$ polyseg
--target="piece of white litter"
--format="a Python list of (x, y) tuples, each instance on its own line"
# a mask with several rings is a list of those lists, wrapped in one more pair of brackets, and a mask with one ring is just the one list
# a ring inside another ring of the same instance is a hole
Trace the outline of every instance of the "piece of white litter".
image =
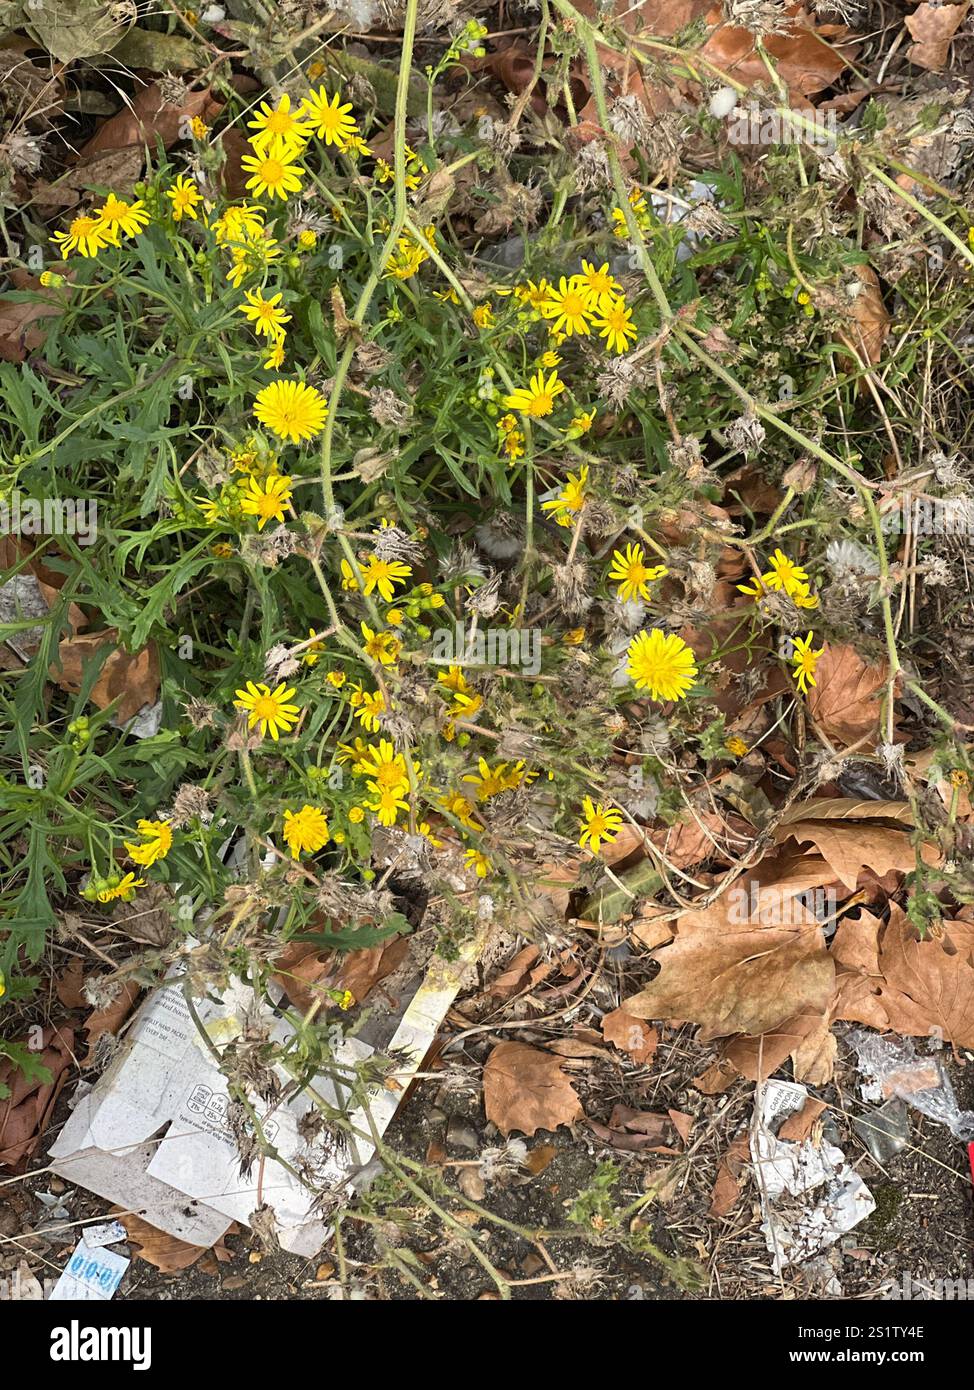
[(732, 113), (738, 102), (738, 95), (734, 88), (724, 86), (715, 91), (709, 100), (708, 107), (710, 115), (717, 119), (724, 119)]
[(101, 1248), (127, 1239), (127, 1232), (121, 1222), (116, 1221), (93, 1224), (85, 1228), (83, 1240), (90, 1249)]
[(751, 1153), (760, 1192), (763, 1215), (762, 1227), (776, 1274), (788, 1265), (800, 1263), (827, 1247), (858, 1224), (876, 1208), (872, 1195), (839, 1148), (823, 1140), (818, 1148), (810, 1139), (800, 1143), (778, 1140), (777, 1131), (784, 1119), (800, 1110), (809, 1096), (805, 1086), (774, 1080), (766, 1083), (762, 1091), (759, 1114), (751, 1135)]
[(112, 1299), (124, 1274), (131, 1263), (130, 1259), (107, 1249), (92, 1249), (83, 1238), (77, 1245), (50, 1296), (48, 1301), (108, 1301)]

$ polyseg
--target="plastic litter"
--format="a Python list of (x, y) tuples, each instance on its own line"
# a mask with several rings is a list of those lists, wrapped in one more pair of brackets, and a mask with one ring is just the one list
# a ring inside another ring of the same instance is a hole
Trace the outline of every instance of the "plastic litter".
[(900, 1098), (893, 1098), (875, 1110), (852, 1121), (852, 1127), (860, 1137), (873, 1158), (882, 1165), (905, 1147), (909, 1140), (911, 1133), (908, 1108)]
[(907, 1038), (890, 1039), (864, 1030), (855, 1030), (848, 1038), (857, 1055), (860, 1071), (870, 1080), (860, 1089), (864, 1100), (886, 1100), (896, 1097), (928, 1117), (946, 1126), (954, 1136), (966, 1142), (974, 1141), (974, 1112), (961, 1110), (949, 1079), (938, 1058), (918, 1056), (914, 1044)]
[(760, 1192), (764, 1218), (762, 1225), (775, 1272), (808, 1259), (834, 1243), (876, 1209), (874, 1199), (862, 1179), (846, 1161), (842, 1150), (824, 1139), (817, 1147), (810, 1138), (801, 1143), (778, 1140), (777, 1131), (784, 1120), (801, 1109), (809, 1096), (806, 1087), (773, 1079), (764, 1085), (751, 1136), (751, 1151)]

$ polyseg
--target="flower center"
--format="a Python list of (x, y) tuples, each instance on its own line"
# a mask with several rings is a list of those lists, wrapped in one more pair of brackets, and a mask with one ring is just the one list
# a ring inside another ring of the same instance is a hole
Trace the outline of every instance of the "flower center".
[(562, 309), (565, 314), (571, 317), (576, 317), (581, 315), (584, 310), (584, 304), (580, 296), (574, 293), (570, 293), (562, 299)]
[(283, 169), (280, 161), (273, 159), (266, 159), (263, 164), (260, 171), (262, 180), (268, 185), (274, 184), (280, 182), (283, 173)]
[(276, 702), (270, 697), (261, 697), (254, 702), (253, 710), (254, 714), (261, 720), (276, 720), (278, 713), (278, 708)]

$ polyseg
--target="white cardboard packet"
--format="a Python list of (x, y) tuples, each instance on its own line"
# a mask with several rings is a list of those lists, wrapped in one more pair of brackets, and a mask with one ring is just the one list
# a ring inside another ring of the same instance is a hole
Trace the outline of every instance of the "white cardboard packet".
[[(262, 1201), (274, 1208), (280, 1245), (294, 1253), (311, 1257), (327, 1238), (329, 1228), (314, 1212), (315, 1194), (274, 1158), (256, 1159), (248, 1176), (243, 1176), (236, 1141), (228, 1125), (229, 1097), (226, 1082), (189, 1013), (179, 985), (158, 987), (144, 1002), (120, 1050), (98, 1082), (82, 1096), (50, 1151), (52, 1171), (140, 1216), (159, 1229), (192, 1244), (209, 1248), (235, 1221), (245, 1225)], [(487, 922), (451, 963), (434, 957), (385, 1050), (406, 1050), (410, 1060), (385, 1087), (375, 1088), (368, 1111), (381, 1136), (392, 1119), (414, 1071), (418, 1070), (457, 991), (463, 972), (481, 952)], [(303, 1094), (287, 1104), (256, 1102), (254, 1108), (266, 1135), (285, 1162), (313, 1172), (317, 1187), (348, 1188), (351, 1179), (375, 1152), (371, 1144), (349, 1140), (347, 1152), (328, 1150), (321, 1141), (307, 1142), (299, 1133), (299, 1121), (315, 1104)], [(236, 981), (218, 1003), (197, 1000), (196, 1009), (218, 1052), (240, 1033), (244, 1016), (258, 1005), (251, 988)], [(370, 1045), (350, 1037), (341, 1044), (336, 1060), (349, 1064), (373, 1053)], [(259, 1008), (276, 1040), (284, 1041), (294, 1030), (262, 1003)], [(315, 1088), (331, 1105), (346, 1103), (327, 1076), (318, 1076)], [(350, 1117), (358, 1130), (370, 1132), (366, 1117), (360, 1111)], [(281, 1082), (291, 1079), (280, 1069)]]

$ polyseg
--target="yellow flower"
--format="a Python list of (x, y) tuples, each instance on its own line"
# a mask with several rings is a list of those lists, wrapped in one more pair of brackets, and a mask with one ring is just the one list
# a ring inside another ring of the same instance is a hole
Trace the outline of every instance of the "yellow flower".
[[(135, 877), (134, 873), (129, 872), (113, 887), (104, 888), (97, 893), (97, 901), (101, 903), (108, 903), (115, 900), (130, 902), (135, 896), (136, 889), (146, 886), (146, 880)], [(0, 973), (0, 995), (3, 995), (3, 977)]]
[(797, 583), (790, 595), (797, 608), (808, 609), (816, 608), (819, 603), (818, 597), (811, 594), (809, 585), (805, 583)]
[(349, 809), (348, 816), (349, 823), (358, 824), (364, 820), (364, 811), (360, 806), (354, 805)]
[(267, 357), (262, 364), (264, 369), (277, 371), (283, 366), (285, 355), (285, 336), (282, 331), (281, 334), (273, 340)]
[(575, 278), (586, 299), (588, 308), (592, 310), (606, 310), (614, 300), (623, 296), (623, 288), (610, 272), (608, 262), (604, 263), (598, 268), (583, 259), (582, 264), (582, 273)]
[(313, 129), (315, 134), (328, 145), (334, 145), (344, 150), (350, 138), (358, 133), (357, 122), (348, 114), (352, 109), (352, 103), (341, 104), (341, 95), (337, 92), (330, 98), (324, 86), (316, 92), (312, 91), (303, 101), (302, 113)]
[(402, 610), (394, 608), (388, 610), (386, 614), (386, 621), (391, 626), (400, 626), (404, 620), (404, 614)]
[(193, 138), (199, 141), (204, 140), (209, 132), (210, 128), (199, 116), (195, 116), (190, 121), (190, 128)]
[(808, 595), (808, 576), (805, 570), (793, 562), (780, 549), (776, 549), (769, 562), (771, 568), (762, 577), (764, 583), (772, 590), (784, 590), (790, 597), (796, 593)]
[(305, 804), (299, 812), (294, 813), (287, 809), (284, 814), (283, 837), (290, 848), (292, 858), (297, 860), (302, 852), (315, 853), (324, 847), (330, 838), (330, 834), (325, 812), (320, 808)]
[(478, 306), (473, 310), (472, 315), (473, 322), (478, 329), (484, 330), (494, 326), (492, 306), (489, 302)]
[(391, 827), (395, 824), (399, 810), (408, 810), (408, 802), (402, 797), (400, 789), (388, 789), (377, 793), (374, 801), (363, 803), (376, 814), (380, 824), (387, 827)]
[(264, 209), (243, 205), (228, 207), (220, 218), (216, 219), (212, 225), (218, 245), (238, 243), (242, 244), (263, 234)]
[(193, 180), (179, 174), (176, 178), (174, 185), (166, 193), (172, 204), (172, 214), (174, 221), (179, 222), (185, 217), (195, 221), (199, 219), (196, 209), (202, 198), (197, 186)]
[(561, 277), (557, 289), (551, 288), (545, 301), (539, 308), (545, 318), (552, 321), (554, 331), (570, 338), (573, 334), (586, 335), (590, 333), (589, 321), (590, 312), (589, 305), (583, 290), (580, 277), (574, 276), (568, 279)]
[(340, 565), (342, 577), (341, 586), (344, 591), (358, 591), (359, 584), (351, 565), (346, 559), (342, 559)]
[(580, 833), (579, 843), (581, 847), (590, 847), (592, 853), (597, 855), (602, 842), (609, 844), (614, 842), (622, 825), (623, 819), (621, 812), (617, 808), (607, 807), (602, 803), (593, 804), (591, 797), (584, 797), (583, 802), (583, 817), (580, 823)]
[(167, 856), (172, 844), (172, 833), (169, 822), (165, 820), (156, 821), (140, 820), (137, 825), (137, 829), (144, 842), (139, 846), (125, 841), (125, 847), (131, 859), (142, 867), (148, 867)]
[(611, 302), (608, 307), (603, 309), (601, 317), (593, 319), (593, 324), (599, 331), (599, 335), (605, 339), (607, 350), (620, 354), (627, 352), (631, 345), (629, 340), (636, 341), (638, 337), (638, 331), (631, 322), (632, 310), (627, 307), (624, 299), (620, 298)]
[(269, 151), (286, 157), (290, 154), (298, 153), (307, 141), (309, 130), (300, 108), (292, 113), (289, 95), (283, 94), (277, 108), (272, 108), (268, 102), (262, 102), (253, 119), (247, 125), (256, 132), (249, 140), (257, 155), (264, 155)]
[[(633, 188), (628, 195), (628, 201), (634, 214), (638, 228), (644, 233), (650, 229), (651, 223), (650, 212), (644, 196), (638, 188)], [(614, 234), (621, 239), (626, 239), (629, 233), (624, 212), (618, 208), (614, 208), (612, 215), (614, 226)]]
[(609, 579), (619, 585), (619, 598), (625, 601), (641, 598), (648, 601), (650, 597), (649, 583), (664, 577), (668, 572), (667, 567), (660, 565), (648, 567), (644, 564), (645, 553), (643, 547), (637, 544), (627, 544), (625, 552), (617, 550), (613, 552), (612, 563), (609, 573)]
[(384, 561), (373, 553), (361, 571), (365, 593), (370, 594), (377, 589), (384, 602), (392, 602), (395, 585), (404, 584), (413, 573), (410, 566), (400, 561)]
[(510, 463), (514, 462), (525, 454), (526, 436), (521, 430), (514, 430), (507, 433), (503, 440), (502, 449)]
[(379, 717), (386, 709), (385, 697), (381, 691), (377, 690), (370, 693), (357, 687), (352, 697), (351, 702), (355, 711), (355, 717), (359, 719), (365, 729), (370, 732), (377, 732), (380, 726)]
[(756, 599), (760, 599), (766, 594), (767, 590), (762, 579), (754, 576), (748, 583), (736, 585), (738, 591), (748, 596)]
[(439, 803), (446, 812), (467, 828), (478, 830), (482, 828), (474, 815), (474, 805), (469, 798), (459, 792), (452, 792), (442, 798)]
[(288, 733), (300, 714), (300, 707), (289, 702), (296, 692), (282, 683), (272, 692), (266, 684), (247, 681), (246, 688), (236, 691), (235, 707), (248, 713), (248, 727), (252, 729), (259, 723), (262, 738), (269, 732), (274, 742), (279, 740), (279, 730)]
[(225, 277), (238, 289), (247, 275), (264, 269), (273, 261), (279, 258), (281, 251), (275, 239), (266, 233), (250, 236), (241, 244), (232, 244), (230, 248), (233, 264)]
[(666, 634), (657, 628), (647, 633), (643, 630), (633, 638), (628, 647), (628, 673), (638, 689), (648, 689), (652, 699), (665, 701), (682, 699), (692, 686), (697, 675), (693, 652), (677, 634)]
[(471, 689), (460, 665), (450, 665), (446, 671), (438, 673), (437, 682), (453, 693), (469, 694)]
[[(317, 664), (324, 646), (323, 642), (317, 640), (305, 649), (300, 658), (303, 664), (311, 667)], [(311, 627), (308, 634), (309, 638), (315, 638), (315, 631)]]
[(547, 350), (542, 353), (538, 359), (538, 366), (549, 370), (557, 367), (561, 364), (562, 359), (557, 352)]
[(393, 744), (389, 740), (381, 739), (377, 745), (369, 745), (366, 753), (358, 762), (358, 771), (369, 779), (367, 785), (370, 790), (376, 793), (395, 790), (404, 791), (409, 788), (409, 774), (404, 755), (396, 752)]
[(345, 672), (333, 670), (327, 673), (326, 680), (336, 689), (340, 689), (346, 683), (347, 677)]
[(544, 372), (539, 370), (531, 379), (527, 388), (518, 388), (510, 395), (504, 398), (505, 409), (516, 410), (536, 419), (550, 414), (553, 408), (555, 399), (566, 389), (564, 383), (560, 380), (556, 371), (552, 371), (549, 377), (545, 379)]
[(791, 659), (794, 664), (793, 676), (800, 691), (807, 693), (808, 685), (815, 687), (817, 683), (814, 674), (818, 661), (824, 653), (824, 647), (816, 651), (811, 648), (813, 632), (809, 631), (805, 639), (798, 638), (794, 640)]
[(94, 258), (109, 242), (108, 232), (99, 218), (83, 214), (73, 219), (67, 232), (57, 232), (50, 239), (56, 243), (62, 256), (75, 252), (85, 258)]
[(733, 756), (739, 758), (745, 756), (749, 750), (746, 742), (738, 736), (733, 736), (728, 738), (725, 744), (726, 751)]
[(317, 389), (302, 382), (278, 380), (261, 389), (255, 399), (254, 414), (258, 421), (279, 437), (297, 443), (314, 436), (322, 430), (327, 413), (327, 405)]
[(542, 503), (542, 510), (553, 512), (555, 521), (562, 526), (571, 526), (575, 515), (581, 510), (587, 498), (586, 488), (589, 470), (587, 465), (581, 465), (578, 475), (570, 474), (561, 491), (554, 497)]
[(261, 289), (253, 291), (245, 291), (245, 304), (238, 306), (238, 310), (253, 324), (257, 334), (272, 339), (281, 334), (285, 324), (291, 321), (291, 316), (285, 313), (281, 304), (283, 296), (280, 291), (266, 300)]
[(484, 758), (478, 758), (478, 773), (464, 774), (463, 781), (475, 785), (478, 801), (485, 801), (491, 797), (518, 786), (524, 779), (523, 764), (518, 763), (508, 772), (508, 762), (500, 762), (492, 769)]
[(490, 862), (480, 851), (471, 848), (465, 851), (466, 868), (475, 872), (477, 877), (483, 879), (487, 877), (491, 870), (492, 866)]
[(516, 287), (514, 292), (519, 301), (526, 304), (532, 309), (540, 313), (547, 302), (551, 293), (551, 287), (547, 279), (543, 278), (538, 282), (528, 281), (526, 285)]
[(291, 193), (302, 192), (301, 175), (301, 166), (291, 162), (291, 152), (285, 150), (256, 156), (244, 155), (240, 162), (244, 171), (252, 174), (244, 186), (258, 197), (268, 196), (272, 199), (278, 197), (285, 201)]
[(370, 157), (373, 152), (363, 139), (360, 134), (355, 133), (346, 137), (346, 152), (349, 156), (362, 157)]
[(577, 437), (586, 434), (593, 426), (597, 411), (594, 408), (591, 412), (581, 412), (572, 418), (569, 427), (569, 433)]
[(96, 219), (104, 227), (106, 238), (114, 245), (118, 245), (119, 231), (126, 236), (135, 236), (141, 233), (150, 220), (142, 199), (130, 204), (117, 198), (114, 194), (110, 194), (103, 205), (96, 212)]
[(384, 665), (392, 665), (397, 661), (401, 648), (401, 642), (391, 631), (375, 632), (363, 621), (360, 625), (364, 640), (364, 650), (370, 658)]
[(258, 518), (258, 529), (262, 530), (268, 521), (273, 519), (283, 523), (285, 518), (285, 509), (290, 503), (292, 477), (285, 475), (271, 474), (261, 483), (252, 474), (247, 481), (247, 490), (243, 495), (241, 501), (241, 510), (244, 514)]

